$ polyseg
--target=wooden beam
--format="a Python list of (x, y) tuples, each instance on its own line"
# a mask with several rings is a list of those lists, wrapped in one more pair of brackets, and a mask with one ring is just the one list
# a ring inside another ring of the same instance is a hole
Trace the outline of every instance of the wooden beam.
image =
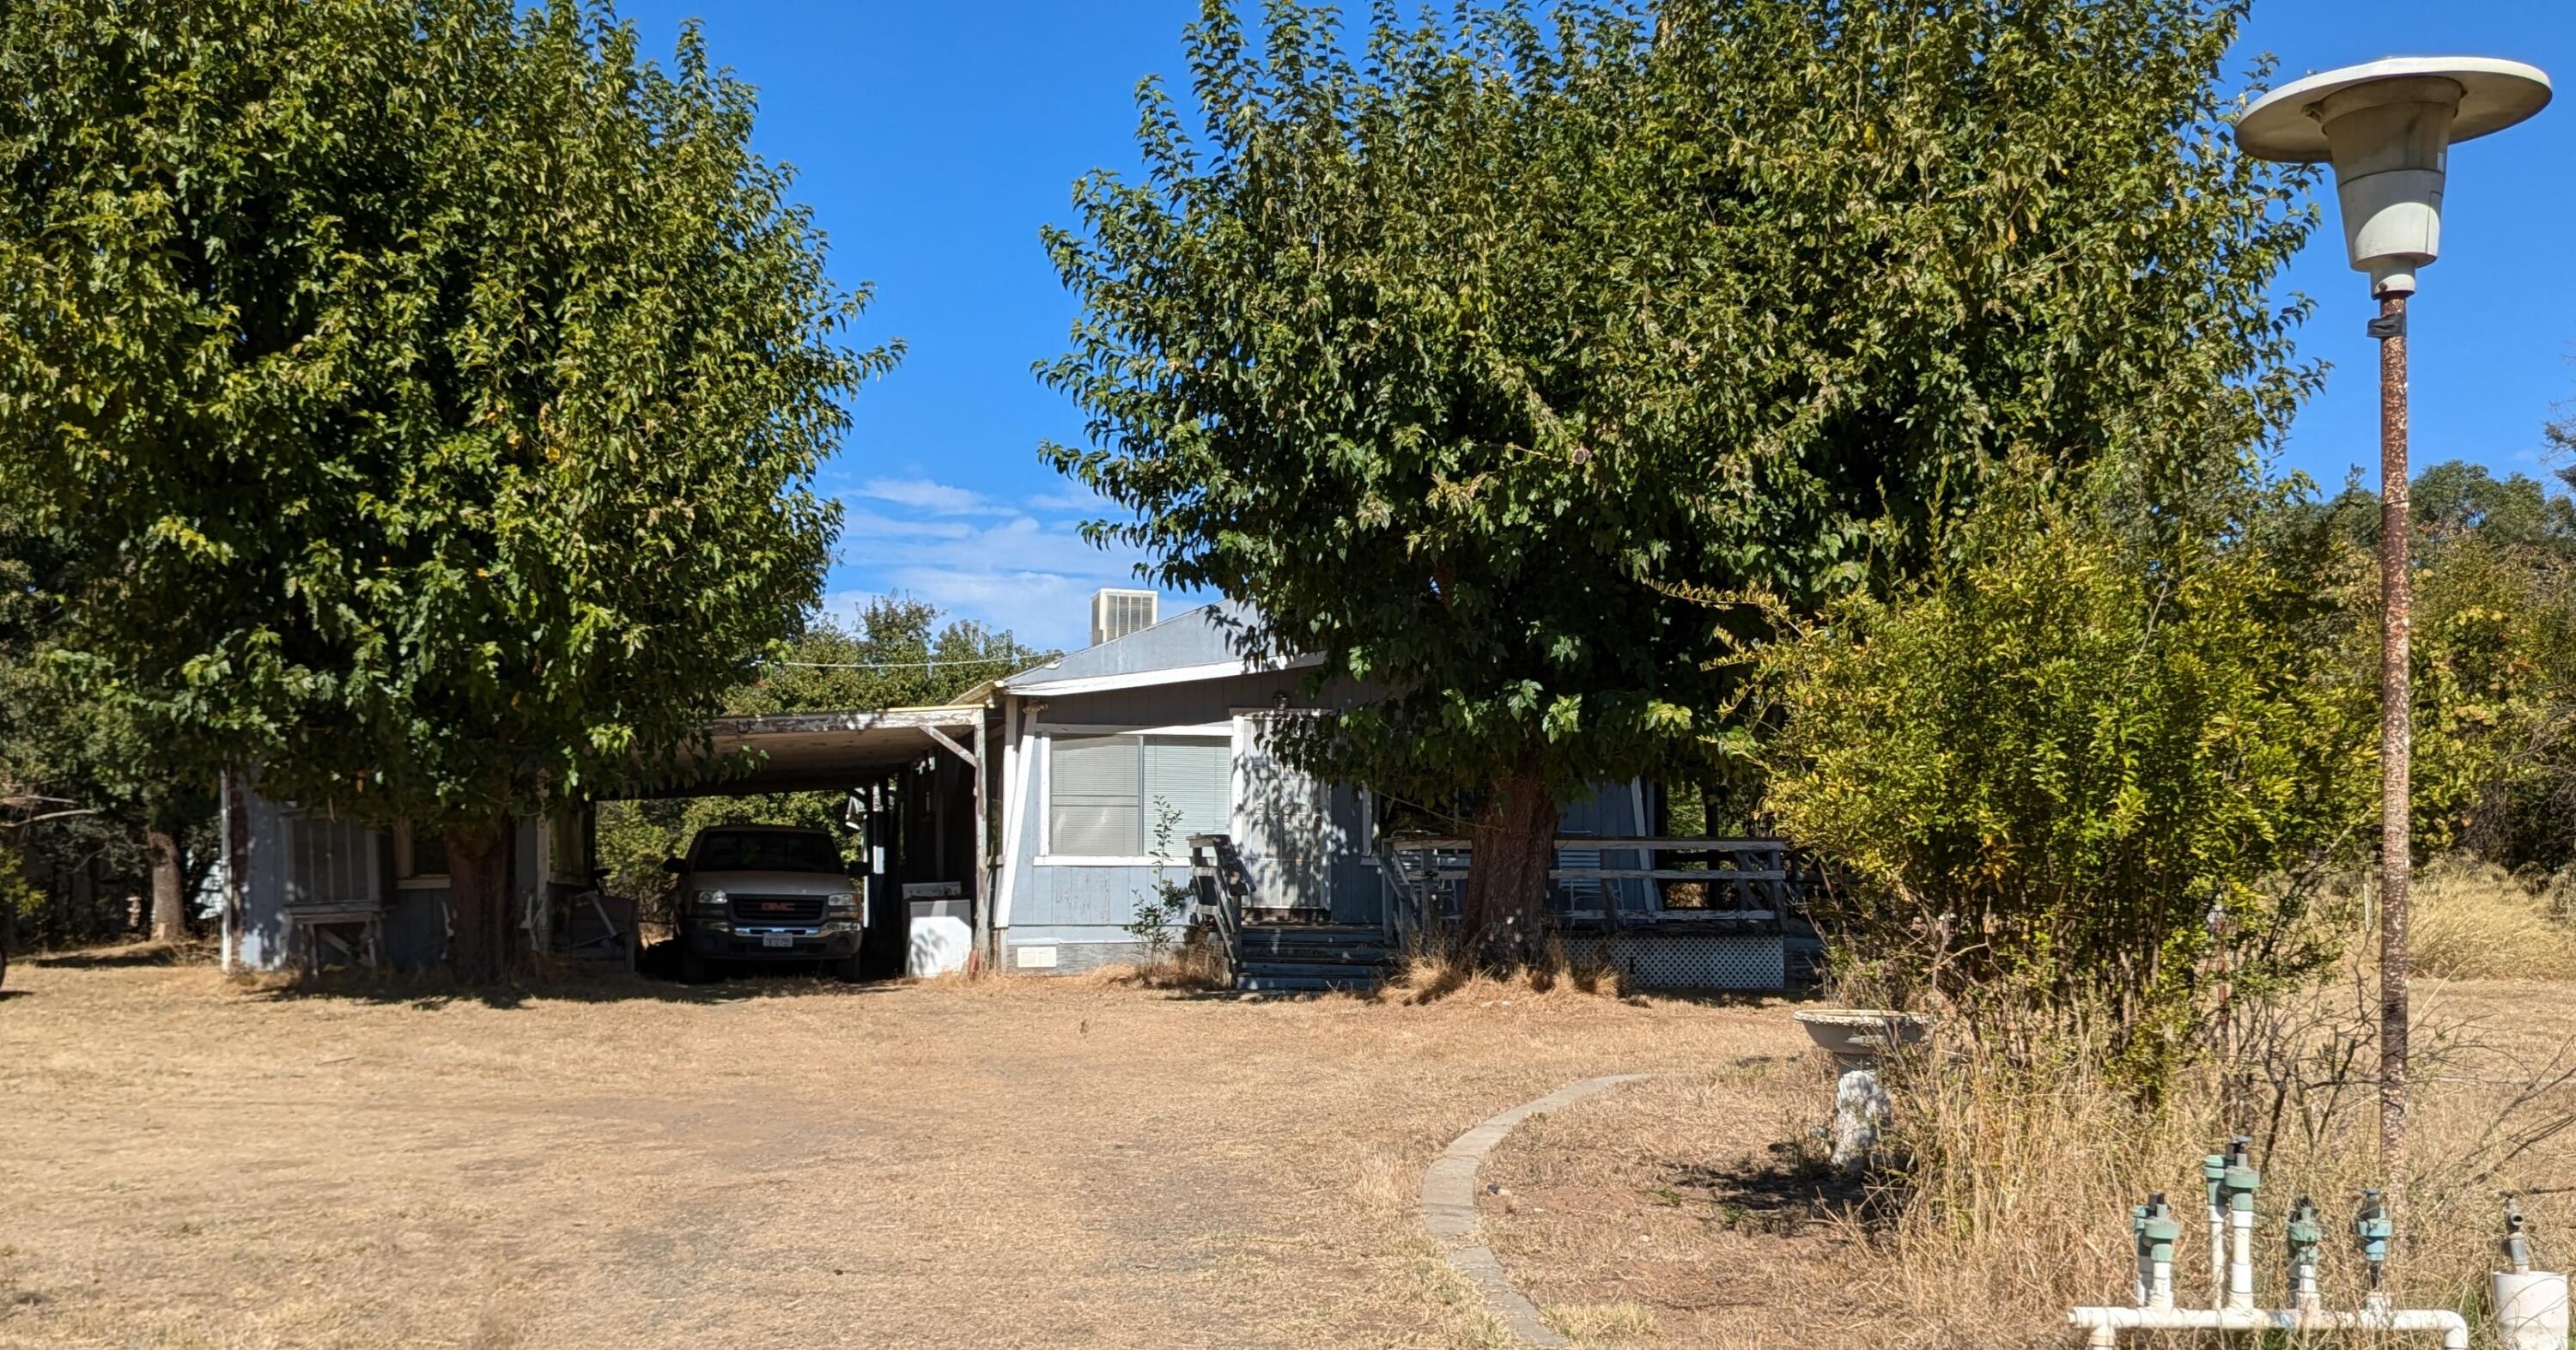
[(974, 752), (968, 759), (973, 771), (974, 848), (976, 872), (973, 920), (975, 954), (988, 971), (999, 971), (998, 951), (994, 944), (993, 899), (995, 869), (989, 841), (989, 810), (987, 802), (987, 776), (982, 762), (987, 745), (986, 720), (979, 715), (973, 729)]
[[(919, 728), (937, 742), (961, 758), (964, 762), (981, 772), (981, 758), (979, 754), (969, 750), (937, 727), (925, 724)], [(979, 743), (982, 738), (979, 724), (976, 737)]]

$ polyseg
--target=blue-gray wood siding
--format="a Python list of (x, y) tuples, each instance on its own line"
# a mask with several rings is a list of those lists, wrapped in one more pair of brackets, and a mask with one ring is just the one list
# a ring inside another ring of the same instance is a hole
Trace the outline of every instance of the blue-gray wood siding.
[[(301, 954), (290, 949), (285, 917), (297, 880), (289, 838), (294, 810), (251, 791), (242, 796), (248, 824), (249, 854), (242, 883), (243, 904), (236, 941), (236, 959), (249, 969), (276, 970), (294, 966)], [(449, 922), (446, 887), (399, 886), (393, 875), (393, 842), (391, 830), (373, 830), (377, 896), (382, 903), (382, 960), (396, 970), (420, 970), (445, 960)], [(578, 888), (551, 884), (537, 873), (540, 821), (522, 818), (513, 821), (513, 862), (519, 890), (541, 883), (555, 894)], [(511, 920), (515, 922), (518, 900), (513, 899)]]
[[(1022, 819), (1012, 864), (1009, 945), (1132, 943), (1128, 927), (1156, 892), (1157, 870), (1148, 866), (1039, 862), (1045, 840), (1044, 760), (1050, 727), (1141, 729), (1229, 725), (1237, 710), (1275, 709), (1283, 692), (1293, 707), (1342, 708), (1361, 702), (1368, 691), (1348, 684), (1328, 686), (1320, 696), (1307, 693), (1304, 672), (1283, 671), (1049, 698), (1015, 759), (1015, 782), (1004, 785)], [(1329, 906), (1333, 922), (1364, 924), (1384, 920), (1384, 882), (1367, 852), (1339, 856), (1330, 867)], [(1568, 806), (1562, 815), (1565, 832), (1610, 836), (1643, 834), (1634, 786), (1618, 783)], [(1369, 838), (1362, 794), (1347, 787), (1335, 787), (1331, 800), (1332, 827), (1361, 848)], [(1652, 903), (1644, 882), (1609, 882), (1623, 910), (1645, 909)], [(1608, 855), (1604, 866), (1641, 867), (1643, 862), (1633, 853)], [(1187, 885), (1186, 863), (1165, 867), (1162, 877)], [(1254, 867), (1254, 904), (1264, 903), (1262, 879)]]

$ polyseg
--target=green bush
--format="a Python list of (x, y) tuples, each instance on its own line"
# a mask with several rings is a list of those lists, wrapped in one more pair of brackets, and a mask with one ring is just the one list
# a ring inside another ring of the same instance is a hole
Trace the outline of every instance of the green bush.
[(2331, 536), (2276, 496), (2236, 506), (2213, 528), (2116, 529), (2078, 507), (1989, 516), (1971, 528), (1954, 566), (1892, 597), (1854, 596), (1763, 658), (1780, 735), (1770, 750), (1768, 805), (1789, 835), (1839, 861), (1846, 873), (1821, 915), (1845, 956), (1934, 1001), (2070, 1015), (2107, 1014), (2130, 1080), (2150, 1085), (2184, 1059), (2189, 1035), (2226, 991), (2244, 997), (2313, 972), (2333, 954), (2310, 913), (2325, 868), (2368, 811), (2372, 691), (2336, 659), (2349, 611), (2334, 603)]

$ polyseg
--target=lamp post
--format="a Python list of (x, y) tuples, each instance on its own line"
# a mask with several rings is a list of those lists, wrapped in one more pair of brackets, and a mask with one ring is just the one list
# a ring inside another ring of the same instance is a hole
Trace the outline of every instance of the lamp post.
[(2552, 97), (2547, 75), (2530, 65), (2485, 57), (2392, 58), (2309, 76), (2272, 92), (2247, 109), (2234, 128), (2240, 149), (2261, 159), (2333, 165), (2350, 265), (2369, 274), (2379, 310), (2367, 330), (2380, 344), (2382, 657), (2381, 930), (2381, 1131), (2387, 1207), (2393, 1216), (2403, 1202), (2406, 1179), (2411, 751), (2407, 302), (2416, 289), (2415, 271), (2436, 259), (2448, 145), (2509, 127), (2539, 111)]

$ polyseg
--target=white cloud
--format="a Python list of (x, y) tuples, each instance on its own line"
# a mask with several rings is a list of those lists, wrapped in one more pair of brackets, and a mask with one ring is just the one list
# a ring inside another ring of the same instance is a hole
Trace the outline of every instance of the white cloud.
[(880, 478), (869, 480), (858, 487), (857, 495), (939, 515), (975, 515), (1010, 510), (990, 504), (982, 493), (963, 487), (926, 478)]
[(1085, 487), (1075, 485), (1066, 489), (1034, 494), (1023, 499), (1024, 505), (1034, 511), (1065, 511), (1096, 515), (1111, 513), (1118, 509), (1116, 504)]
[[(1102, 550), (1083, 540), (1072, 520), (1045, 521), (1017, 512), (1004, 518), (934, 520), (886, 515), (862, 508), (852, 510), (845, 519), (832, 586), (834, 612), (865, 595), (901, 592), (929, 601), (951, 614), (1008, 630), (1029, 646), (1076, 649), (1088, 642), (1089, 594), (1102, 586), (1139, 586), (1131, 567), (1138, 555), (1128, 549)], [(1197, 602), (1166, 597), (1166, 615)]]

